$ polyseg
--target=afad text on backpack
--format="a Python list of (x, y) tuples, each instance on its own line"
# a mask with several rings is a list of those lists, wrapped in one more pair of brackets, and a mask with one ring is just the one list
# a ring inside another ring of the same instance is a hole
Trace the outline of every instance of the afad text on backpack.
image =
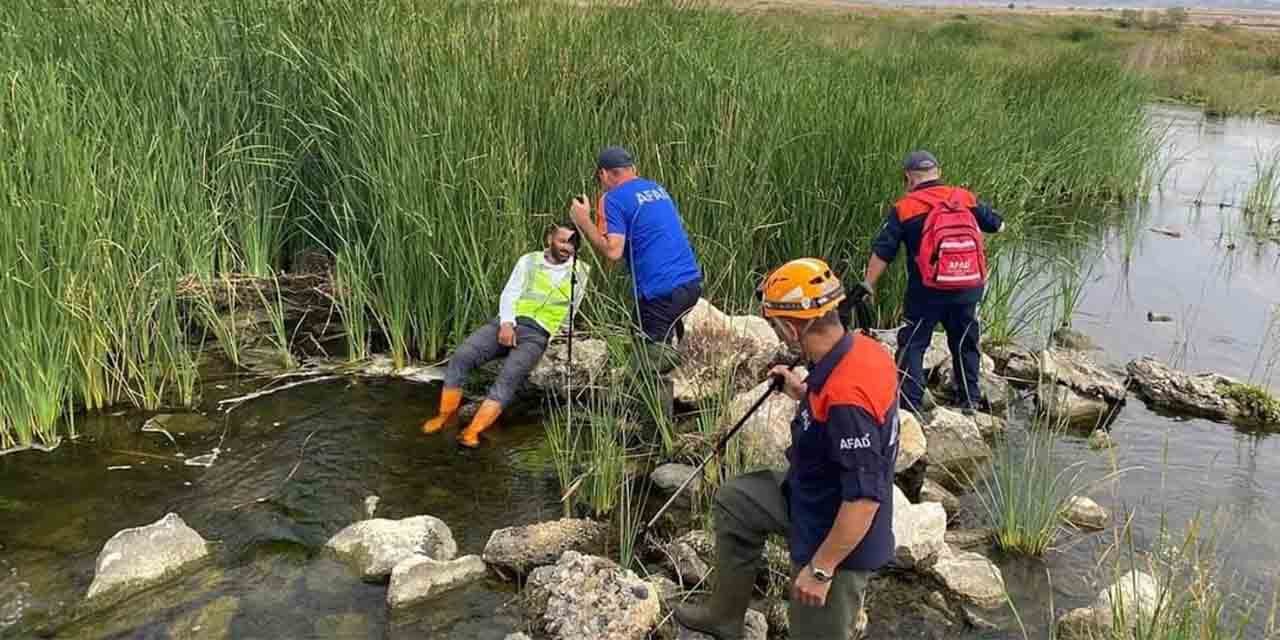
[(972, 211), (957, 199), (958, 189), (952, 188), (943, 199), (926, 193), (912, 195), (930, 206), (930, 210), (926, 215), (919, 252), (916, 259), (923, 283), (928, 288), (946, 291), (965, 290), (983, 286), (988, 275), (983, 237)]

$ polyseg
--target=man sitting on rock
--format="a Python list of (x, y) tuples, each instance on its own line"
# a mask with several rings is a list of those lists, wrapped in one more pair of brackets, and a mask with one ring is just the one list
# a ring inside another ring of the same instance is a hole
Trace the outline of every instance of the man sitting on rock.
[(541, 359), (552, 336), (565, 327), (581, 301), (589, 270), (586, 264), (577, 264), (577, 283), (572, 282), (571, 271), (576, 250), (576, 232), (570, 222), (551, 226), (545, 235), (545, 249), (523, 255), (517, 262), (500, 297), (498, 317), (474, 332), (459, 346), (449, 361), (438, 415), (423, 423), (422, 432), (432, 435), (448, 426), (457, 415), (462, 399), (461, 385), (472, 370), (497, 358), (506, 358), (502, 369), (470, 424), (457, 437), (461, 445), (471, 448), (479, 446), (479, 435), (493, 424)]
[(894, 360), (873, 338), (845, 332), (837, 307), (845, 296), (841, 284), (824, 262), (812, 258), (789, 262), (770, 274), (760, 292), (765, 314), (782, 340), (801, 349), (812, 369), (804, 381), (786, 367), (776, 367), (772, 374), (784, 378), (784, 392), (800, 403), (792, 424), (787, 473), (764, 470), (735, 477), (718, 490), (713, 507), (716, 530), (716, 588), (707, 605), (677, 607), (675, 617), (682, 626), (726, 640), (743, 638), (745, 619), (766, 538), (771, 532), (788, 535), (793, 578), (789, 604), (790, 637), (794, 640), (829, 640), (846, 638), (862, 610), (871, 573), (887, 565), (894, 555), (893, 516), (893, 475), (898, 446), (898, 378)]

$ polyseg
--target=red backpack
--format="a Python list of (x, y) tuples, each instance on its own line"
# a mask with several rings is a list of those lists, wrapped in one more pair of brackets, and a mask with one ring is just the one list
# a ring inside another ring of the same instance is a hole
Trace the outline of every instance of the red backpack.
[(915, 199), (930, 207), (926, 214), (920, 247), (916, 261), (924, 285), (932, 289), (948, 291), (972, 289), (985, 284), (988, 273), (982, 232), (970, 207), (961, 200), (965, 190), (952, 187), (943, 197), (927, 190), (910, 194), (908, 198)]

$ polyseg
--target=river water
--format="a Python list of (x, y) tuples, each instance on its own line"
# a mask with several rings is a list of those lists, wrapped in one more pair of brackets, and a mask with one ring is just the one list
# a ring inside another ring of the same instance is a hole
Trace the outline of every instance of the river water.
[[(538, 423), (516, 420), (493, 431), (497, 445), (463, 453), (448, 437), (422, 438), (416, 425), (434, 411), (435, 389), (402, 381), (333, 381), (269, 396), (208, 421), (170, 427), (173, 437), (137, 431), (144, 417), (128, 415), (82, 418), (77, 426), (86, 436), (49, 454), (29, 453), (0, 457), (0, 638), (25, 638), (82, 597), (91, 582), (97, 553), (114, 532), (176, 512), (216, 545), (216, 563), (176, 583), (65, 628), (58, 638), (501, 638), (520, 627), (511, 586), (490, 580), (453, 593), (406, 616), (388, 616), (383, 585), (366, 584), (319, 551), (329, 536), (363, 515), (366, 496), (379, 495), (378, 516), (396, 518), (428, 513), (448, 522), (463, 554), (480, 552), (492, 529), (559, 517), (558, 492)], [(1274, 306), (1280, 301), (1277, 245), (1244, 235), (1239, 204), (1252, 181), (1255, 160), (1280, 142), (1280, 126), (1263, 121), (1209, 118), (1192, 109), (1152, 108), (1151, 120), (1167, 136), (1160, 188), (1096, 244), (1099, 252), (1073, 321), (1100, 344), (1100, 359), (1116, 367), (1147, 353), (1192, 370), (1212, 370), (1270, 384), (1267, 373), (1280, 339), (1266, 340)], [(1084, 460), (1086, 477), (1099, 478), (1116, 467), (1128, 469), (1121, 479), (1098, 486), (1092, 496), (1113, 511), (1135, 510), (1133, 527), (1139, 548), (1149, 544), (1165, 522), (1175, 531), (1201, 513), (1218, 533), (1231, 584), (1271, 592), (1280, 558), (1280, 439), (1202, 420), (1160, 416), (1132, 397), (1112, 428), (1118, 446), (1112, 453), (1091, 451), (1082, 437), (1066, 436), (1059, 451), (1063, 460)], [(1111, 540), (1107, 533), (1066, 537), (1046, 561), (1000, 561), (1030, 636), (1042, 637), (1050, 609), (1084, 605), (1099, 590), (1090, 569)], [(206, 403), (254, 389), (255, 381), (224, 377), (208, 383)], [(879, 612), (871, 611), (876, 636), (913, 635), (910, 629), (875, 627)], [(207, 469), (182, 462), (221, 449)], [(1148, 323), (1147, 311), (1171, 314), (1172, 323)], [(1177, 238), (1149, 231), (1154, 226), (1181, 233)]]

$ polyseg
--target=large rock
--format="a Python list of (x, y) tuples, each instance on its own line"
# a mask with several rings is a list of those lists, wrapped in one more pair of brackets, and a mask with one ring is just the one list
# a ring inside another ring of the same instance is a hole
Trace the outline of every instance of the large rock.
[[(779, 391), (772, 394), (748, 420), (735, 438), (741, 447), (749, 469), (765, 467), (781, 470), (787, 467), (785, 451), (790, 445), (790, 424), (796, 413), (798, 403)], [(767, 379), (753, 388), (736, 396), (724, 414), (718, 437), (728, 430), (768, 389), (770, 383)], [(795, 372), (803, 378), (808, 373), (801, 367), (797, 367)]]
[(667, 563), (678, 582), (691, 587), (703, 583), (711, 572), (711, 566), (714, 562), (714, 543), (711, 534), (696, 529), (671, 542), (666, 549)]
[[(753, 609), (747, 609), (744, 620), (744, 634), (741, 636), (742, 640), (767, 640), (770, 628), (765, 614)], [(713, 636), (688, 629), (680, 625), (673, 617), (672, 619), (677, 629), (676, 640), (716, 640)]]
[(612, 561), (600, 557), (584, 555), (571, 550), (565, 552), (555, 564), (534, 569), (529, 576), (524, 593), (527, 611), (534, 620), (534, 626), (549, 638), (561, 640), (576, 640), (587, 638), (626, 640), (643, 640), (654, 629), (660, 617), (660, 603), (656, 589), (629, 570), (624, 570)]
[[(930, 344), (925, 353), (922, 364), (926, 379), (940, 366), (950, 359), (950, 353), (946, 335), (942, 332), (935, 332), (931, 334)], [(898, 345), (897, 331), (873, 330), (871, 335), (884, 346), (888, 352), (896, 358), (896, 353)]]
[(746, 387), (766, 373), (769, 367), (786, 354), (786, 347), (763, 317), (755, 316), (728, 316), (704, 299), (700, 299), (684, 318), (685, 333), (681, 343), (681, 365), (671, 373), (675, 401), (689, 404), (695, 404), (718, 396), (726, 391), (735, 392)]
[(436, 560), (447, 561), (454, 559), (457, 553), (457, 545), (448, 526), (437, 518), (427, 515), (423, 515), (399, 520), (381, 519), (364, 520), (350, 525), (331, 538), (326, 545), (342, 559), (354, 567), (365, 581), (380, 581), (390, 575), (397, 564), (416, 554), (425, 555)]
[(565, 340), (554, 340), (528, 378), (528, 383), (541, 390), (566, 395), (568, 390), (566, 385), (571, 384), (575, 390), (592, 385), (607, 376), (608, 349), (604, 340), (575, 338), (573, 346), (573, 362), (571, 367), (568, 358), (568, 346)]
[(1006, 344), (990, 345), (984, 346), (984, 353), (993, 359), (996, 372), (1014, 385), (1025, 386), (1031, 386), (1038, 383), (1039, 375), (1039, 358), (1037, 353), (1012, 343)]
[(500, 529), (492, 533), (483, 552), (484, 561), (501, 569), (508, 569), (521, 576), (538, 567), (555, 563), (566, 551), (573, 550), (585, 553), (597, 552), (602, 549), (608, 534), (608, 527), (604, 524), (586, 519), (562, 519), (525, 526)]
[(952, 529), (947, 531), (944, 537), (947, 544), (952, 548), (966, 550), (988, 549), (995, 534), (992, 529)]
[(1055, 330), (1051, 336), (1053, 344), (1064, 349), (1082, 351), (1098, 350), (1099, 348), (1095, 341), (1087, 335), (1075, 329), (1064, 325)]
[(1092, 606), (1073, 610), (1059, 618), (1058, 624), (1065, 636), (1072, 637), (1095, 637), (1100, 633), (1105, 633), (1114, 628), (1117, 622), (1115, 614), (1119, 614), (1126, 628), (1133, 629), (1141, 623), (1148, 624), (1160, 604), (1160, 590), (1157, 582), (1151, 575), (1135, 570), (1120, 577), (1114, 584), (1100, 592)]
[(963, 488), (968, 484), (966, 480), (972, 477), (976, 468), (990, 460), (993, 454), (973, 418), (944, 408), (936, 408), (923, 428), (928, 442), (929, 476), (945, 486), (955, 488)]
[(895, 539), (895, 563), (904, 568), (912, 568), (924, 564), (945, 550), (946, 513), (941, 504), (935, 503), (911, 504), (901, 490), (894, 486), (893, 518), (892, 527)]
[[(989, 355), (982, 354), (980, 361), (979, 386), (981, 394), (989, 400), (993, 412), (1002, 413), (1009, 407), (1010, 385), (1005, 379), (996, 373), (995, 363)], [(963, 394), (958, 387), (950, 356), (938, 368), (934, 388), (939, 398), (952, 403), (958, 403)]]
[(927, 452), (927, 441), (922, 428), (915, 415), (908, 411), (899, 411), (899, 448), (895, 465), (895, 474), (901, 473), (915, 465)]
[[(650, 474), (650, 480), (656, 488), (665, 494), (670, 494), (676, 490), (696, 472), (695, 466), (675, 463), (667, 463), (659, 466)], [(686, 489), (687, 494), (693, 494), (697, 492), (701, 483), (701, 478), (692, 481)]]
[(411, 605), (433, 597), (446, 591), (482, 578), (486, 572), (486, 565), (479, 556), (470, 555), (450, 561), (439, 561), (423, 555), (414, 555), (397, 564), (392, 572), (387, 595), (387, 602), (390, 607), (395, 608)]
[(936, 578), (953, 594), (966, 603), (989, 610), (1001, 607), (1006, 599), (1005, 588), (1001, 572), (992, 562), (982, 555), (973, 552), (948, 550), (937, 559), (929, 569), (930, 574)]
[(1081, 529), (1098, 531), (1106, 528), (1109, 522), (1109, 514), (1093, 500), (1087, 497), (1079, 496), (1073, 496), (1066, 504), (1062, 515), (1067, 522)]
[(175, 513), (168, 513), (163, 518), (149, 525), (119, 531), (106, 542), (98, 556), (94, 577), (86, 596), (91, 599), (107, 594), (119, 595), (139, 590), (180, 573), (207, 557), (209, 553), (206, 541)]
[(1143, 357), (1129, 363), (1126, 368), (1138, 395), (1146, 402), (1166, 411), (1188, 414), (1213, 420), (1241, 423), (1280, 423), (1280, 407), (1274, 401), (1242, 384), (1234, 378), (1214, 373), (1189, 374), (1172, 368), (1150, 357)]
[(1045, 383), (1036, 390), (1036, 401), (1039, 413), (1054, 427), (1065, 426), (1080, 431), (1094, 431), (1106, 425), (1114, 413), (1112, 405), (1100, 398), (1082, 395), (1073, 388), (1063, 385)]
[(920, 493), (920, 500), (922, 503), (927, 502), (934, 502), (942, 505), (949, 518), (955, 517), (960, 510), (961, 506), (960, 499), (944, 487), (932, 479), (926, 478), (922, 486)]
[(1102, 400), (1110, 404), (1122, 403), (1127, 393), (1124, 383), (1114, 375), (1096, 364), (1085, 352), (1052, 348), (1041, 352), (1039, 359), (1041, 380), (1045, 383), (1052, 383), (1069, 387), (1081, 395)]

